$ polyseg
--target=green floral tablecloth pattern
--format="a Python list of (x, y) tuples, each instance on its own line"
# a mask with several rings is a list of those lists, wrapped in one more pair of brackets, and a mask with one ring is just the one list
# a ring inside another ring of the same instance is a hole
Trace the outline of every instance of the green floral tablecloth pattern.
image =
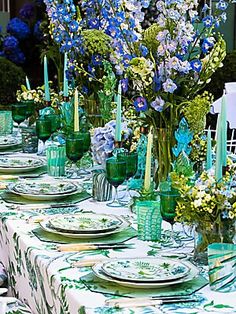
[[(97, 293), (91, 291), (81, 282), (80, 277), (84, 276), (90, 273), (91, 269), (88, 267), (78, 268), (72, 267), (72, 263), (81, 259), (91, 256), (97, 257), (158, 256), (161, 252), (158, 246), (153, 247), (151, 243), (145, 243), (133, 238), (127, 242), (135, 244), (135, 249), (90, 251), (77, 253), (62, 253), (55, 251), (55, 243), (41, 242), (32, 232), (38, 225), (34, 223), (32, 218), (37, 215), (58, 213), (56, 209), (42, 210), (38, 213), (34, 211), (28, 211), (22, 212), (6, 209), (2, 203), (2, 210), (0, 213), (0, 254), (3, 262), (8, 272), (11, 289), (12, 294), (30, 306), (33, 313), (38, 314), (110, 314), (117, 313), (128, 314), (175, 313), (180, 314), (187, 313), (191, 314), (216, 313), (236, 313), (236, 293), (220, 295), (213, 292), (206, 286), (195, 294), (199, 297), (199, 302), (186, 303), (169, 305), (164, 305), (158, 308), (156, 307), (117, 309), (105, 307), (105, 299), (114, 298), (114, 296)], [(91, 202), (88, 200), (80, 203), (80, 207), (88, 211), (93, 210), (99, 212), (108, 212), (106, 206)], [(192, 244), (188, 243), (185, 248), (181, 248), (179, 252), (184, 253), (190, 253)], [(12, 314), (25, 314), (28, 312), (8, 312)], [(122, 214), (127, 214), (127, 210), (123, 209), (118, 211)], [(64, 212), (73, 211), (73, 208), (63, 209)]]

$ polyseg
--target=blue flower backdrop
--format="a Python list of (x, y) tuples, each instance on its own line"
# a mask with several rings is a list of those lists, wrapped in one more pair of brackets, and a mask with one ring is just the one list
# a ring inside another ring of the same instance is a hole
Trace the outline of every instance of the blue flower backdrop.
[(40, 25), (41, 21), (39, 16), (38, 18), (38, 11), (39, 5), (42, 6), (42, 3), (35, 2), (33, 3), (27, 3), (23, 5), (19, 12), (19, 17), (15, 17), (10, 20), (7, 26), (7, 34), (1, 36), (0, 47), (0, 56), (4, 57), (8, 59), (16, 64), (21, 65), (25, 63), (26, 59), (30, 59), (30, 54), (35, 51), (36, 47), (43, 39), (43, 35), (40, 29)]
[[(145, 116), (147, 124), (153, 125), (159, 137), (158, 129), (163, 128), (167, 129), (171, 139), (182, 115), (190, 116), (188, 110), (192, 110), (191, 103), (210, 80), (211, 76), (221, 64), (226, 54), (226, 44), (218, 30), (219, 25), (226, 20), (226, 11), (229, 1), (222, 0), (214, 2), (213, 10), (206, 5), (200, 7), (198, 0), (167, 0), (163, 1), (135, 0), (91, 0), (85, 1), (61, 0), (44, 0), (49, 18), (51, 35), (60, 46), (61, 53), (67, 51), (70, 57), (69, 62), (68, 79), (75, 78), (81, 91), (83, 87), (94, 89), (86, 83), (101, 81), (101, 73), (103, 61), (109, 61), (117, 78), (122, 80), (123, 91), (127, 91), (127, 95), (133, 95), (129, 99), (133, 104), (137, 112), (142, 112), (141, 117)], [(168, 174), (172, 157), (171, 148), (173, 141), (163, 150), (159, 151), (159, 159), (166, 160), (167, 167), (162, 167), (163, 178)], [(149, 8), (153, 14), (153, 21), (147, 28), (144, 23), (145, 13)], [(209, 95), (204, 94), (206, 106), (209, 106)], [(161, 156), (162, 152), (166, 155)]]

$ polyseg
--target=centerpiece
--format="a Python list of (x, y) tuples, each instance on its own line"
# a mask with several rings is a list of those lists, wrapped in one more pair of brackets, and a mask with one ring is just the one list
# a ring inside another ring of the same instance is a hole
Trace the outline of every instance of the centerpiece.
[[(50, 30), (53, 38), (60, 46), (62, 52), (67, 51), (69, 56), (68, 67), (68, 79), (75, 78), (81, 92), (91, 93), (96, 92), (100, 101), (101, 108), (107, 113), (114, 93), (116, 82), (114, 75), (122, 81), (122, 91), (133, 105), (146, 125), (153, 126), (155, 141), (154, 153), (158, 162), (158, 169), (156, 177), (157, 184), (168, 177), (174, 157), (172, 149), (175, 143), (174, 133), (183, 115), (187, 118), (194, 114), (192, 104), (197, 96), (209, 81), (211, 76), (221, 64), (226, 54), (225, 40), (215, 30), (226, 18), (225, 11), (230, 1), (218, 0), (213, 9), (205, 4), (202, 8), (198, 1), (135, 1), (120, 0), (86, 1), (75, 2), (71, 0), (65, 1), (44, 0), (50, 21)], [(149, 9), (152, 5), (155, 9), (155, 20), (147, 29), (144, 24), (145, 16), (144, 9)], [(112, 66), (113, 70), (107, 65), (107, 61)], [(205, 97), (202, 91), (201, 99)], [(202, 117), (204, 123), (206, 117)], [(199, 108), (195, 107), (196, 113)]]

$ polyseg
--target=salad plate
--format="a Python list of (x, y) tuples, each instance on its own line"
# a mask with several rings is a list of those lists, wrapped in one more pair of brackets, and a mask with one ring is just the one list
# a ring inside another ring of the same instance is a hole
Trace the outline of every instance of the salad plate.
[(102, 268), (103, 272), (110, 277), (111, 277), (128, 281), (141, 282), (158, 282), (165, 281), (176, 280), (185, 276), (188, 274), (190, 269), (184, 263), (177, 260), (165, 258), (152, 259), (148, 258), (136, 258), (132, 259), (119, 259), (102, 263)]
[(175, 280), (156, 282), (138, 282), (126, 281), (123, 279), (113, 279), (115, 278), (109, 276), (103, 272), (103, 268), (102, 267), (104, 263), (102, 262), (98, 263), (94, 266), (92, 268), (93, 273), (100, 279), (122, 286), (131, 288), (144, 289), (156, 289), (166, 287), (171, 285), (175, 285), (184, 283), (194, 279), (195, 278), (199, 275), (199, 271), (198, 268), (189, 262), (186, 261), (184, 262), (185, 266), (189, 268), (189, 270), (188, 274), (184, 277)]
[(62, 232), (51, 227), (49, 221), (51, 220), (49, 219), (45, 219), (39, 223), (42, 229), (48, 232), (71, 238), (88, 238), (86, 239), (93, 238), (97, 238), (106, 236), (114, 234), (122, 231), (129, 227), (129, 223), (126, 223), (128, 222), (122, 220), (122, 224), (117, 228), (112, 230), (109, 230), (97, 233), (78, 233)]
[(48, 223), (49, 223), (50, 227), (59, 231), (73, 233), (97, 233), (106, 231), (110, 231), (116, 229), (122, 225), (123, 221), (115, 215), (96, 214), (88, 213), (80, 213), (76, 214), (60, 215), (49, 219)]
[(21, 145), (21, 143), (20, 139), (9, 135), (7, 136), (0, 136), (0, 149), (12, 148), (19, 145), (20, 143)]
[(52, 181), (35, 181), (30, 180), (26, 181), (21, 181), (16, 183), (12, 183), (8, 185), (8, 190), (12, 193), (19, 195), (27, 199), (34, 200), (52, 200), (64, 198), (72, 195), (78, 193), (82, 192), (82, 187), (70, 182), (64, 181), (60, 181), (56, 182)]
[(45, 165), (45, 161), (39, 158), (34, 157), (20, 156), (1, 156), (0, 159), (0, 172), (5, 173), (18, 173), (32, 171), (37, 169)]

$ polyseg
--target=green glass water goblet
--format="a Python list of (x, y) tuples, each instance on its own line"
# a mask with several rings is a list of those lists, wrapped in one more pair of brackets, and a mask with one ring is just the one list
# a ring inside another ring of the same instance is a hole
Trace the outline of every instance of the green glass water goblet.
[(45, 145), (46, 141), (50, 138), (51, 134), (51, 121), (44, 118), (45, 117), (41, 117), (36, 120), (36, 133), (38, 137), (42, 142), (43, 143), (41, 151), (39, 151), (38, 155), (46, 156)]
[(122, 160), (126, 161), (126, 190), (125, 194), (123, 198), (125, 199), (129, 198), (129, 200), (122, 203), (125, 205), (128, 205), (129, 203), (130, 198), (132, 197), (130, 193), (129, 186), (129, 182), (134, 175), (136, 174), (138, 166), (138, 154), (135, 152), (123, 152), (118, 154), (117, 156), (118, 160)]
[(170, 190), (165, 190), (160, 192), (160, 196), (161, 206), (160, 206), (162, 218), (171, 225), (171, 238), (170, 236), (171, 243), (168, 243), (168, 246), (175, 248), (182, 246), (182, 242), (180, 240), (178, 241), (177, 242), (174, 236), (174, 226), (176, 214), (177, 198), (179, 197), (179, 193), (175, 190)]
[(77, 165), (77, 162), (79, 162), (83, 156), (84, 151), (83, 146), (83, 139), (77, 135), (79, 134), (75, 132), (75, 133), (70, 134), (66, 139), (66, 154), (68, 158), (68, 159), (72, 161), (72, 168), (71, 166), (72, 174), (68, 176), (71, 178), (80, 178), (82, 177), (78, 175), (78, 171), (79, 169)]
[(12, 117), (13, 121), (17, 123), (18, 125), (16, 137), (20, 137), (21, 133), (20, 132), (20, 123), (22, 123), (26, 118), (26, 113), (27, 105), (23, 103), (19, 103), (17, 104), (13, 104), (12, 107)]
[[(77, 136), (83, 140), (83, 146), (84, 154), (84, 158), (86, 158), (86, 155), (85, 154), (89, 152), (91, 143), (91, 139), (90, 134), (89, 132), (79, 132), (76, 134), (78, 134)], [(82, 166), (81, 170), (80, 168), (80, 174), (82, 175), (86, 175), (91, 173), (89, 171), (85, 169), (86, 168)], [(83, 164), (83, 159), (82, 162), (81, 164)]]
[(56, 114), (48, 114), (50, 115), (45, 115), (45, 119), (49, 120), (50, 122), (51, 120), (51, 136), (50, 140), (53, 141), (53, 138), (59, 130), (61, 126), (60, 116)]
[(108, 182), (115, 188), (115, 192), (114, 197), (112, 202), (107, 204), (107, 206), (112, 207), (122, 207), (123, 205), (118, 198), (118, 186), (122, 184), (125, 181), (126, 177), (126, 161), (124, 160), (119, 160), (115, 157), (111, 157), (106, 160), (106, 174)]

